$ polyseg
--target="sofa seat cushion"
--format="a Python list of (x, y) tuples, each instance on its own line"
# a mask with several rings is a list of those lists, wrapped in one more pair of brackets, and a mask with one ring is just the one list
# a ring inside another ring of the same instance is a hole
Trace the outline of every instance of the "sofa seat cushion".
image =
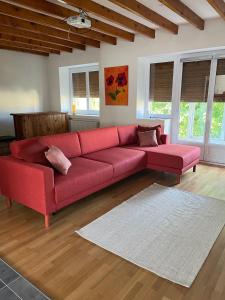
[(75, 195), (83, 192), (93, 187), (108, 181), (113, 178), (113, 170), (112, 165), (80, 157), (70, 159), (72, 164), (66, 176), (64, 176), (58, 173), (55, 173), (55, 198), (56, 202), (60, 202), (65, 200)]
[(161, 166), (165, 166), (170, 168), (179, 169), (181, 170), (200, 158), (200, 149), (199, 147), (183, 145), (175, 144), (169, 144), (167, 145), (161, 145), (157, 147), (152, 148), (150, 147), (144, 151), (148, 152), (147, 153), (147, 164), (150, 165), (152, 164)]
[(121, 147), (115, 147), (113, 148), (107, 149), (92, 153), (84, 156), (85, 158), (92, 159), (98, 161), (107, 163), (112, 165), (114, 170), (114, 177), (120, 176), (121, 175), (125, 173), (134, 171), (137, 169), (144, 168), (146, 165), (146, 156), (145, 152), (132, 149), (129, 149)]

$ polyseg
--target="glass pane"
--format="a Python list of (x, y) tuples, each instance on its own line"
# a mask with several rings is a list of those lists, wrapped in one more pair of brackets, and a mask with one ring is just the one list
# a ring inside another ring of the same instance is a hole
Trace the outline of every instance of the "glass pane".
[(93, 71), (89, 72), (89, 87), (90, 91), (89, 106), (89, 110), (97, 113), (100, 109), (99, 89), (99, 71)]
[(187, 62), (183, 63), (182, 86), (181, 88), (180, 117), (179, 138), (182, 139), (203, 142), (204, 138), (205, 130), (205, 125), (207, 106), (208, 89), (211, 61), (198, 61), (196, 62)]
[(73, 97), (72, 102), (73, 102), (72, 109), (73, 113), (82, 110), (87, 110), (88, 106), (87, 105), (87, 99), (86, 80), (86, 73), (84, 72), (80, 72), (82, 73), (73, 73), (72, 76), (73, 93)]
[(193, 134), (193, 138), (201, 138), (201, 140), (204, 136), (205, 128), (206, 112), (207, 108), (207, 103), (203, 102), (197, 102), (196, 104), (195, 102), (194, 117)]
[(213, 103), (212, 116), (211, 125), (210, 138), (213, 139), (224, 140), (223, 131), (224, 133), (222, 126), (223, 126), (224, 112), (224, 103)]
[(149, 112), (152, 114), (167, 114), (165, 115), (171, 114), (171, 101), (172, 95), (173, 75), (173, 71), (174, 63), (172, 62), (168, 62), (164, 63), (160, 63), (152, 64), (150, 66), (150, 87)]
[(153, 114), (163, 114), (167, 115), (171, 114), (171, 102), (150, 102), (149, 105), (149, 111)]
[(72, 76), (73, 92), (73, 96), (76, 98), (85, 98), (87, 94), (86, 89), (86, 73), (84, 72), (80, 73), (73, 73)]
[(99, 98), (89, 98), (89, 110), (98, 111), (100, 110), (100, 103)]
[(180, 105), (180, 137), (183, 138), (187, 137), (188, 135), (188, 126), (189, 110), (189, 104), (184, 102), (181, 102)]
[(215, 88), (213, 103), (212, 110), (211, 129), (210, 130), (210, 142), (220, 143), (224, 143), (225, 141), (225, 87), (225, 59), (219, 59), (217, 65), (216, 81)]
[(83, 110), (87, 110), (88, 106), (87, 108), (87, 98), (73, 98), (73, 103), (75, 103), (75, 107), (77, 109), (75, 109), (76, 111)]
[(97, 71), (93, 71), (89, 72), (89, 81), (90, 97), (93, 98), (99, 98), (99, 72)]

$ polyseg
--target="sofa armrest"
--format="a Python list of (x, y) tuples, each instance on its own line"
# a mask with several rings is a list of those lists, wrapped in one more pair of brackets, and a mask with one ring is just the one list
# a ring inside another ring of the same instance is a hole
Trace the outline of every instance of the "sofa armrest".
[(46, 166), (41, 165), (27, 162), (8, 156), (4, 157), (0, 157), (0, 190), (3, 195), (11, 199), (35, 210), (45, 215), (47, 215), (55, 211), (54, 194), (54, 170)]
[(170, 144), (170, 136), (167, 134), (162, 134), (160, 137), (162, 144)]

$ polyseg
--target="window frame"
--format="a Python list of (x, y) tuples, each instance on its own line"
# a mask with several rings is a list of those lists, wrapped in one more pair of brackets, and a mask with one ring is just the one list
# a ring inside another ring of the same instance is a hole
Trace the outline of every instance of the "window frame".
[[(99, 73), (99, 64), (90, 64), (88, 65), (81, 65), (73, 67), (69, 69), (69, 73), (70, 99), (70, 112), (72, 113), (73, 93), (73, 85), (72, 74), (79, 73), (85, 73), (86, 85), (86, 91), (87, 105), (87, 109), (85, 110), (76, 110), (76, 115), (83, 116), (92, 116), (99, 117), (100, 115), (100, 96), (99, 99), (99, 110), (90, 110), (89, 107), (90, 92), (89, 79), (89, 72), (98, 71)], [(100, 88), (99, 86), (99, 90), (100, 92)]]

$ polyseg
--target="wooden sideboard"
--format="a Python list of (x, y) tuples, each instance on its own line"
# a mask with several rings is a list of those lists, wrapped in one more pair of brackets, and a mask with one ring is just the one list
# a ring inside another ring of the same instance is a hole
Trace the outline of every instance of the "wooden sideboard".
[(68, 117), (67, 113), (55, 112), (41, 112), (37, 113), (11, 113), (12, 117), (13, 115), (15, 132), (16, 139), (22, 139), (29, 138), (37, 136), (49, 135), (59, 133), (63, 133), (68, 131)]

